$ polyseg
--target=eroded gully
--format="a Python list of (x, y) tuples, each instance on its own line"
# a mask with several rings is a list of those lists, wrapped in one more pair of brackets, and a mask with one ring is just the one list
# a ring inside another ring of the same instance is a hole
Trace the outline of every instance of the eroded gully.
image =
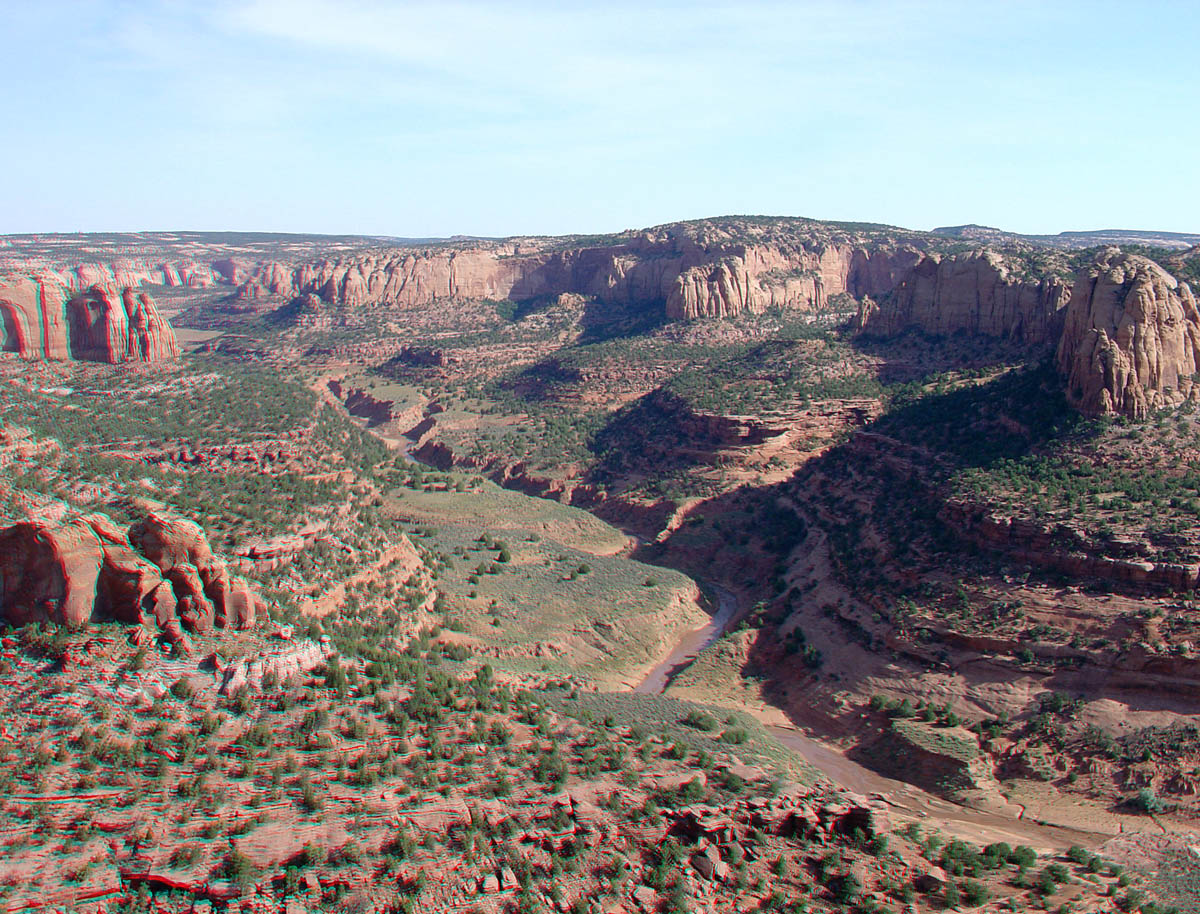
[[(853, 761), (840, 751), (790, 728), (766, 725), (773, 736), (836, 785), (883, 802), (903, 817), (934, 820), (940, 830), (961, 838), (984, 844), (996, 841), (1031, 844), (1043, 848), (1063, 848), (1076, 843), (1094, 844), (1103, 835), (1037, 823), (1007, 815), (972, 809), (952, 803), (905, 782), (887, 778)], [(662, 694), (673, 679), (703, 650), (721, 637), (738, 614), (739, 600), (733, 592), (712, 582), (702, 582), (717, 598), (717, 610), (706, 625), (682, 635), (666, 658), (653, 668), (631, 691), (638, 694)], [(368, 430), (392, 449), (402, 447), (401, 443)], [(647, 542), (642, 538), (626, 531), (635, 545)], [(344, 405), (329, 393), (328, 398), (344, 410)], [(417, 462), (403, 447), (405, 459)]]

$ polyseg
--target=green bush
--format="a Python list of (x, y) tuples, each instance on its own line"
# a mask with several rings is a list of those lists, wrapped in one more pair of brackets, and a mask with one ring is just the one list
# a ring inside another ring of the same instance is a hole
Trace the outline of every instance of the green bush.
[(962, 891), (962, 897), (967, 907), (978, 907), (986, 903), (990, 900), (991, 894), (988, 888), (982, 883), (976, 880), (968, 880), (963, 884)]
[(1037, 862), (1037, 853), (1031, 848), (1024, 845), (1020, 845), (1014, 849), (1008, 856), (1008, 862), (1023, 870), (1030, 868)]
[(708, 732), (715, 730), (719, 725), (717, 719), (707, 712), (692, 710), (683, 718), (682, 723), (693, 728)]
[(1148, 814), (1157, 814), (1163, 812), (1167, 805), (1165, 801), (1156, 795), (1152, 788), (1145, 787), (1129, 800), (1129, 805), (1136, 810)]

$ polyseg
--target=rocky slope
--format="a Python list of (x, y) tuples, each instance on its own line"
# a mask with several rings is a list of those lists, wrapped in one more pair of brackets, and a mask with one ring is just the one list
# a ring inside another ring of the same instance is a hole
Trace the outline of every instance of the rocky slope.
[(43, 272), (29, 275), (0, 278), (0, 350), (16, 353), (23, 358), (60, 360), (75, 359), (116, 363), (129, 361), (154, 362), (176, 358), (180, 352), (174, 331), (149, 294), (137, 290), (135, 278), (126, 277), (132, 284), (110, 282), (91, 284), (77, 291), (51, 273)]
[(1200, 316), (1192, 290), (1147, 258), (1122, 253), (1114, 249), (1099, 257), (1088, 273), (1077, 280), (1066, 314), (1065, 327), (1056, 357), (1060, 370), (1067, 380), (1068, 397), (1079, 409), (1090, 414), (1115, 413), (1139, 418), (1158, 408), (1176, 405), (1192, 395), (1195, 375), (1200, 367)]

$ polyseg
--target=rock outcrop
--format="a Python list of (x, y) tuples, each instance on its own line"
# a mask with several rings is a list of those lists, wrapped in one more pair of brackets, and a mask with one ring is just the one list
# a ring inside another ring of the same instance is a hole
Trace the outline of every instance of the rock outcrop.
[(892, 245), (868, 249), (852, 240), (756, 240), (727, 232), (705, 234), (674, 227), (626, 234), (619, 243), (545, 251), (537, 242), (484, 244), (469, 248), (441, 247), (366, 254), (287, 267), (275, 262), (260, 264), (239, 287), (238, 298), (254, 301), (270, 295), (296, 301), (312, 295), (324, 303), (350, 308), (380, 303), (409, 309), (447, 298), (528, 300), (576, 293), (612, 305), (660, 304), (670, 319), (729, 317), (780, 307), (814, 310), (825, 308), (831, 296), (877, 294), (890, 289), (923, 254), (914, 247)]
[(262, 600), (245, 581), (230, 574), (224, 562), (214, 556), (202, 530), (192, 521), (153, 511), (125, 532), (104, 515), (90, 515), (56, 523), (41, 521), (22, 522), (0, 531), (0, 615), (10, 626), (41, 622), (78, 626), (94, 618), (111, 618), (130, 623), (150, 622), (167, 633), (184, 629), (203, 632), (212, 626), (250, 629), (266, 610)]
[(1056, 277), (1044, 277), (1034, 282), (1015, 276), (1002, 255), (992, 251), (978, 251), (969, 254), (943, 257), (935, 254), (922, 257), (878, 303), (864, 299), (856, 322), (862, 331), (889, 337), (911, 327), (936, 336), (966, 333), (1009, 339), (1031, 345), (1058, 342), (1070, 293), (1069, 285)]
[(18, 524), (0, 531), (0, 610), (6, 623), (15, 626), (44, 621), (64, 625), (79, 625), (91, 618), (97, 595), (97, 584), (103, 560), (103, 551), (100, 540), (93, 529), (84, 522), (60, 525), (30, 522)]
[(70, 330), (70, 355), (75, 359), (113, 363), (129, 361), (153, 362), (170, 360), (179, 357), (179, 348), (174, 331), (148, 294), (129, 287), (120, 288), (114, 285), (95, 285), (71, 298), (66, 304)]
[(14, 352), (27, 359), (47, 359), (64, 360), (70, 358), (68, 343), (68, 325), (65, 308), (66, 289), (54, 280), (35, 275), (0, 279), (0, 350)]
[(48, 272), (0, 279), (0, 350), (16, 353), (24, 358), (60, 360), (75, 359), (117, 363), (129, 361), (154, 362), (176, 358), (180, 353), (175, 333), (150, 296), (131, 287), (112, 283), (91, 285), (73, 294), (72, 288)]
[(1118, 414), (1138, 418), (1160, 408), (1176, 405), (1195, 395), (1194, 377), (1200, 367), (1200, 316), (1192, 290), (1149, 259), (1111, 249), (1103, 254), (1074, 285), (1057, 354), (1058, 367), (1066, 379), (1068, 399), (1080, 410), (1089, 415)]

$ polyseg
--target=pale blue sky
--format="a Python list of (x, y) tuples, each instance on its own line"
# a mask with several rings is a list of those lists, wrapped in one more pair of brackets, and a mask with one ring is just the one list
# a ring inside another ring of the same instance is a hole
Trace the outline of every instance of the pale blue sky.
[(1121, 227), (1200, 232), (1200, 2), (834, 2), (411, 3), (374, 0), (254, 0), (247, 2), (0, 0), (5, 22), (5, 82), (0, 133), (0, 232), (222, 229), (405, 235), (603, 232), (723, 213), (763, 213), (892, 223), (917, 228), (976, 221), (1027, 233)]

